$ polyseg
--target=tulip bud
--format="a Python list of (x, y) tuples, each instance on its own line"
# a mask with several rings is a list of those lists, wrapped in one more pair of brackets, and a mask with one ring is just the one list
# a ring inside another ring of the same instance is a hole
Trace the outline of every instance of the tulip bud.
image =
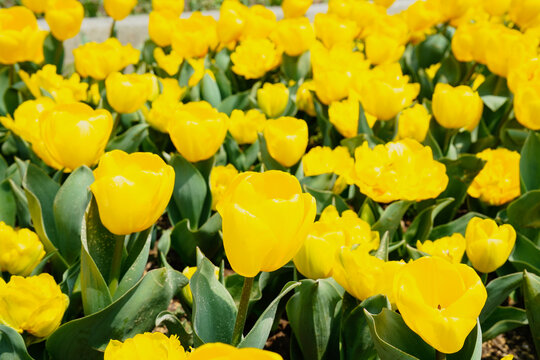
[(252, 144), (258, 139), (258, 133), (263, 131), (266, 121), (266, 116), (256, 109), (252, 109), (247, 111), (238, 110), (234, 109), (231, 115), (229, 123), (229, 131), (238, 144)]
[(450, 236), (447, 236), (434, 241), (427, 240), (423, 243), (417, 240), (416, 246), (418, 250), (430, 255), (442, 258), (452, 263), (460, 263), (464, 253), (465, 253), (466, 243), (465, 238), (459, 233), (455, 233)]
[(28, 276), (46, 254), (43, 249), (43, 245), (35, 233), (28, 229), (22, 229), (16, 230), (0, 220), (0, 272), (6, 271), (13, 275)]
[(217, 204), (222, 197), (226, 190), (238, 173), (238, 170), (231, 164), (224, 166), (217, 166), (212, 169), (209, 180), (211, 193), (212, 193), (212, 209), (216, 211)]
[(177, 337), (173, 335), (169, 337), (159, 332), (150, 333), (150, 332), (136, 335), (132, 338), (127, 339), (123, 342), (111, 339), (105, 350), (104, 357), (105, 360), (140, 360), (153, 358), (156, 359), (165, 359), (186, 360), (187, 356)]
[(493, 220), (474, 217), (468, 223), (465, 236), (467, 244), (466, 252), (469, 259), (476, 270), (485, 273), (493, 272), (505, 263), (513, 249), (516, 239), (516, 233), (512, 225), (506, 224), (499, 226)]
[(100, 160), (98, 166), (94, 171), (95, 180), (90, 188), (97, 202), (101, 222), (112, 233), (118, 235), (125, 235), (145, 230), (154, 224), (163, 213), (171, 197), (174, 185), (175, 175), (173, 168), (165, 163), (159, 156), (149, 153), (136, 153), (128, 154), (119, 150), (114, 150), (103, 155)]
[[(299, 250), (304, 242), (308, 231), (314, 221), (316, 212), (316, 204), (314, 198), (309, 194), (303, 193), (299, 181), (293, 176), (287, 173), (279, 171), (268, 171), (263, 173), (247, 172), (238, 175), (233, 181), (217, 205), (217, 209), (222, 218), (223, 240), (226, 255), (233, 270), (244, 277), (254, 277), (261, 271), (271, 272), (280, 268), (290, 261)], [(274, 231), (279, 227), (279, 232)]]
[(184, 9), (184, 0), (152, 0), (152, 7), (154, 11), (169, 11), (175, 14), (177, 17), (181, 15)]
[(413, 107), (403, 110), (399, 116), (398, 127), (398, 136), (400, 139), (409, 138), (415, 139), (419, 142), (423, 142), (428, 133), (431, 117), (431, 115), (423, 105), (419, 104), (415, 104)]
[(29, 9), (35, 13), (39, 14), (43, 13), (47, 10), (48, 6), (48, 4), (50, 0), (22, 0), (21, 2), (23, 6), (27, 7)]
[(315, 86), (313, 80), (307, 80), (302, 83), (298, 88), (296, 95), (296, 105), (298, 109), (305, 112), (311, 116), (316, 116), (312, 91), (315, 91)]
[(283, 0), (282, 4), (282, 8), (285, 18), (298, 18), (304, 16), (307, 11), (312, 4), (314, 0)]
[(218, 46), (217, 23), (213, 17), (203, 15), (196, 10), (188, 19), (181, 19), (177, 21), (171, 38), (172, 49), (183, 58), (201, 58), (205, 56), (210, 49), (214, 49)]
[(463, 264), (454, 264), (437, 257), (424, 257), (406, 264), (396, 275), (394, 282), (394, 294), (397, 306), (407, 326), (417, 334), (426, 342), (440, 352), (449, 354), (457, 352), (462, 348), (466, 338), (476, 325), (477, 319), (487, 299), (487, 292), (480, 278), (473, 269)]
[(49, 26), (54, 37), (59, 40), (62, 41), (75, 37), (79, 32), (84, 16), (84, 7), (78, 0), (51, 0), (45, 14), (45, 19)]
[(276, 118), (280, 116), (285, 110), (288, 104), (289, 100), (289, 90), (284, 84), (280, 83), (275, 84), (265, 83), (262, 88), (257, 89), (257, 99), (259, 108), (270, 118)]
[(290, 56), (298, 56), (310, 49), (315, 40), (315, 32), (308, 18), (302, 17), (301, 18), (287, 19), (279, 21), (276, 28), (271, 36), (274, 41), (278, 46), (278, 47), (283, 49), (286, 54)]
[(247, 79), (256, 79), (262, 77), (269, 71), (277, 67), (282, 61), (281, 53), (271, 41), (267, 39), (250, 39), (242, 42), (231, 55), (231, 60), (233, 64), (232, 69), (234, 73), (244, 76)]
[(284, 360), (281, 356), (275, 353), (269, 351), (252, 348), (236, 348), (233, 346), (227, 344), (217, 343), (207, 343), (193, 350), (188, 360), (214, 360), (212, 359), (227, 360), (252, 359), (261, 360)]
[(166, 10), (158, 11), (155, 10), (150, 13), (149, 17), (148, 30), (150, 39), (159, 46), (164, 47), (171, 45), (172, 37), (173, 32), (177, 23), (178, 23), (179, 19), (177, 15), (171, 12)]
[(137, 4), (137, 0), (104, 0), (103, 3), (106, 13), (116, 21), (122, 20), (128, 16)]
[(474, 130), (478, 124), (481, 118), (483, 110), (483, 102), (479, 95), (468, 86), (463, 85), (455, 87), (447, 84), (440, 83), (436, 85), (432, 103), (432, 108), (433, 114), (438, 123), (442, 126), (449, 129), (459, 129), (463, 128), (469, 131)]
[(291, 117), (282, 117), (278, 119), (267, 121), (264, 130), (264, 136), (269, 154), (274, 159), (284, 167), (290, 167), (297, 163), (304, 154), (308, 143), (308, 128), (305, 121)]
[(0, 323), (4, 324), (12, 328), (21, 333), (24, 331), (38, 338), (46, 338), (58, 328), (69, 303), (69, 298), (63, 293), (52, 276), (46, 273), (25, 278), (18, 276), (12, 276), (7, 284), (0, 278), (0, 318)]
[(179, 153), (190, 162), (196, 162), (208, 159), (218, 151), (224, 140), (227, 132), (227, 125), (228, 119), (227, 115), (220, 113), (208, 103), (203, 100), (198, 102), (192, 102), (179, 106), (175, 113), (175, 119), (169, 123), (168, 130), (172, 141)]
[[(351, 96), (350, 98), (342, 101), (335, 101), (331, 103), (328, 111), (329, 115), (329, 120), (335, 127), (338, 132), (345, 137), (348, 138), (354, 137), (358, 135), (358, 127), (360, 106), (358, 100)], [(363, 113), (366, 117), (367, 122), (370, 127), (374, 125), (376, 118), (368, 113)]]
[(537, 80), (532, 82), (523, 84), (519, 86), (515, 94), (514, 101), (514, 109), (517, 121), (527, 128), (533, 130), (540, 130), (540, 117), (537, 116), (537, 110), (540, 106), (540, 84)]
[(105, 82), (106, 85), (107, 99), (112, 108), (119, 113), (133, 113), (142, 107), (150, 95), (151, 91), (148, 80), (144, 75), (132, 74), (125, 75), (119, 72), (115, 72), (108, 76)]

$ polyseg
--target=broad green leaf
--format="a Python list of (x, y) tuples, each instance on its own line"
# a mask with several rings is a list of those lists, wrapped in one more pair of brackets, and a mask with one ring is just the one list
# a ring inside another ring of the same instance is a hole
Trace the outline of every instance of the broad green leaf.
[(282, 63), (281, 68), (286, 77), (289, 79), (296, 81), (300, 80), (306, 77), (309, 72), (311, 68), (310, 56), (310, 52), (308, 51), (298, 56), (291, 56), (284, 54), (283, 55)]
[(181, 344), (185, 349), (193, 345), (193, 337), (192, 331), (188, 332), (180, 320), (175, 315), (168, 311), (163, 311), (157, 315), (155, 325), (158, 326), (167, 326), (168, 336), (174, 335), (178, 336)]
[(114, 300), (118, 298), (126, 292), (142, 278), (147, 264), (152, 237), (151, 231), (142, 231), (135, 240), (135, 244), (128, 250), (128, 256), (124, 262), (124, 265), (122, 271), (122, 277), (114, 294), (113, 299)]
[(522, 282), (523, 277), (522, 273), (514, 273), (496, 278), (489, 282), (486, 287), (487, 293), (488, 294), (486, 302), (479, 317), (480, 322), (483, 326), (484, 322), (497, 308), (500, 305), (507, 299), (511, 292), (515, 290)]
[(392, 239), (395, 233), (399, 227), (402, 219), (408, 208), (412, 205), (411, 201), (402, 200), (394, 202), (387, 207), (382, 214), (378, 221), (373, 225), (372, 229), (379, 232), (381, 236), (388, 230), (390, 240)]
[(382, 236), (380, 242), (379, 247), (375, 253), (374, 252), (374, 256), (384, 261), (388, 261), (389, 248), (389, 244), (390, 240), (389, 233), (387, 230)]
[(415, 55), (417, 56), (419, 65), (422, 68), (426, 68), (441, 61), (450, 43), (448, 39), (442, 34), (435, 34), (428, 37), (415, 48)]
[(373, 132), (371, 128), (369, 127), (364, 109), (361, 103), (359, 103), (359, 112), (358, 123), (357, 134), (359, 135), (364, 134), (368, 135), (365, 137), (368, 138), (373, 137)]
[(523, 326), (528, 324), (527, 314), (525, 310), (514, 307), (506, 307), (499, 306), (495, 310), (483, 323), (484, 330), (483, 335), (483, 341), (487, 341), (494, 338), (500, 334), (510, 331), (518, 327)]
[(531, 228), (540, 229), (540, 190), (532, 190), (522, 195), (517, 199), (510, 203), (507, 208), (507, 212), (510, 223), (516, 227)]
[(514, 266), (516, 268), (521, 271), (526, 270), (536, 274), (540, 274), (540, 247), (525, 237), (520, 234), (517, 235), (516, 243), (514, 249), (509, 258), (509, 260)]
[(11, 226), (15, 226), (15, 222), (17, 211), (16, 201), (8, 179), (2, 181), (0, 178), (0, 220), (7, 224)]
[(534, 274), (524, 271), (522, 288), (524, 297), (525, 307), (531, 332), (532, 333), (537, 355), (540, 359), (540, 277)]
[(123, 133), (117, 136), (110, 140), (107, 146), (107, 151), (111, 151), (116, 149), (124, 151), (128, 153), (136, 152), (143, 141), (148, 135), (148, 129), (149, 125), (145, 123), (141, 123), (130, 127)]
[(540, 189), (540, 135), (531, 130), (521, 151), (520, 164), (520, 172), (521, 182), (525, 191), (536, 190)]
[(417, 239), (422, 242), (427, 239), (433, 228), (434, 220), (440, 212), (454, 201), (454, 198), (438, 199), (434, 204), (424, 209), (416, 216), (404, 235), (405, 240), (410, 244), (416, 244)]
[(205, 73), (201, 82), (201, 91), (202, 99), (210, 103), (213, 107), (217, 108), (221, 104), (222, 100), (220, 90), (216, 81), (207, 73)]
[(330, 205), (334, 205), (339, 212), (349, 209), (348, 205), (346, 203), (344, 199), (330, 191), (323, 190), (319, 190), (312, 188), (308, 186), (304, 186), (304, 190), (309, 193), (315, 198), (316, 202), (317, 210), (317, 214), (320, 214), (324, 209)]
[(27, 199), (24, 190), (12, 179), (8, 179), (8, 181), (15, 199), (17, 212), (17, 217), (19, 226), (24, 227), (30, 227), (31, 223), (31, 218)]
[(10, 327), (0, 324), (0, 360), (33, 360), (33, 358), (28, 354), (24, 340), (20, 334), (17, 331)]
[(249, 103), (249, 91), (245, 91), (243, 92), (234, 94), (224, 99), (218, 107), (218, 111), (227, 114), (229, 117), (234, 109), (244, 110)]
[(230, 344), (232, 340), (233, 330), (237, 314), (237, 309), (233, 299), (224, 286), (215, 278), (215, 267), (208, 259), (203, 258), (196, 271), (190, 281), (190, 286), (193, 296), (193, 315), (192, 319), (194, 332), (197, 336), (195, 339), (195, 345), (199, 347), (198, 341), (205, 343), (219, 342)]
[(136, 285), (120, 298), (99, 312), (64, 324), (53, 333), (48, 339), (46, 345), (47, 350), (53, 359), (73, 359), (86, 360), (103, 359), (103, 352), (111, 338), (122, 341), (144, 332), (154, 329), (156, 316), (162, 311), (166, 310), (175, 294), (188, 282), (186, 277), (179, 272), (161, 268), (149, 272)]
[(503, 106), (504, 106), (509, 99), (509, 98), (505, 96), (487, 95), (483, 95), (485, 96), (481, 96), (481, 98), (483, 102), (492, 112), (496, 112), (497, 111)]

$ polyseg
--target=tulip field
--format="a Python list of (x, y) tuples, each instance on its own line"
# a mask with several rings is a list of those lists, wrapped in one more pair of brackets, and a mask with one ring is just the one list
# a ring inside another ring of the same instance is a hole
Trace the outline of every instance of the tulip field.
[(141, 45), (120, 42), (116, 25), (134, 12), (138, 0), (104, 0), (100, 5), (111, 21), (110, 37), (98, 43), (81, 36), (81, 43), (71, 51), (64, 42), (79, 35), (86, 10), (78, 0), (20, 0), (0, 9), (0, 360), (304, 360), (523, 360), (540, 359), (540, 0), (418, 0), (397, 14), (392, 0), (331, 0), (311, 19), (305, 15), (314, 0), (283, 0), (282, 11), (238, 0), (223, 0), (217, 18), (198, 12), (184, 13), (184, 0), (153, 0), (148, 19), (148, 39)]

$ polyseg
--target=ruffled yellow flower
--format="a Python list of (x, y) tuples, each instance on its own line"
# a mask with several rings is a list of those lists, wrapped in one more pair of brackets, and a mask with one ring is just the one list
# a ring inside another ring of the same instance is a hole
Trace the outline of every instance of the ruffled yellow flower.
[(333, 14), (328, 14), (320, 13), (315, 15), (314, 22), (315, 31), (316, 35), (327, 48), (331, 48), (338, 44), (343, 44), (350, 45), (358, 34), (359, 30), (355, 22), (347, 19), (341, 18)]
[(196, 10), (188, 19), (180, 19), (175, 25), (171, 40), (173, 50), (180, 56), (184, 58), (200, 58), (205, 56), (209, 50), (215, 49), (219, 42), (217, 34), (217, 21), (211, 16), (206, 16)]
[(240, 37), (241, 42), (247, 39), (261, 39), (268, 38), (277, 25), (277, 19), (275, 13), (270, 9), (262, 5), (258, 4), (250, 7), (246, 14), (245, 26)]
[(540, 119), (537, 115), (540, 110), (540, 81), (536, 80), (520, 85), (515, 93), (514, 104), (515, 115), (518, 122), (527, 128), (533, 130), (540, 130)]
[(236, 74), (244, 76), (247, 79), (256, 79), (261, 77), (269, 71), (277, 67), (281, 62), (281, 53), (271, 41), (267, 39), (250, 39), (242, 42), (231, 55), (231, 60), (233, 64), (232, 69)]
[(179, 21), (179, 17), (174, 13), (170, 11), (166, 10), (162, 10), (158, 11), (154, 10), (149, 15), (148, 31), (150, 39), (159, 46), (163, 47), (171, 45), (172, 39), (172, 35), (176, 26)]
[(387, 203), (397, 200), (404, 200), (419, 201), (436, 197), (445, 190), (448, 183), (445, 165), (434, 160), (430, 146), (423, 146), (413, 139), (405, 139), (400, 141), (387, 143), (386, 145), (378, 145), (371, 150), (366, 142), (356, 149), (355, 156), (355, 181), (361, 192), (378, 202)]
[(231, 115), (229, 123), (229, 131), (238, 144), (252, 144), (258, 139), (258, 133), (263, 131), (266, 121), (266, 116), (257, 109), (253, 109), (243, 112), (245, 111), (234, 109)]
[(275, 353), (269, 351), (252, 348), (236, 348), (230, 345), (219, 343), (207, 343), (200, 347), (193, 350), (188, 360), (213, 360), (217, 359), (222, 360), (246, 360), (250, 359), (263, 360), (283, 360), (281, 356)]
[(6, 271), (13, 275), (28, 276), (46, 254), (40, 241), (36, 233), (28, 229), (20, 229), (16, 230), (0, 220), (0, 272)]
[(184, 0), (152, 0), (152, 6), (153, 10), (158, 11), (169, 11), (175, 14), (177, 17), (181, 15), (184, 9)]
[(122, 20), (128, 16), (137, 4), (137, 0), (104, 0), (103, 5), (107, 14), (115, 20), (118, 21)]
[(180, 67), (183, 61), (182, 57), (178, 56), (174, 51), (167, 55), (164, 52), (162, 48), (155, 48), (153, 54), (156, 61), (159, 67), (163, 69), (169, 76), (173, 76), (178, 73)]
[(118, 72), (114, 72), (108, 76), (105, 82), (108, 102), (115, 111), (119, 113), (132, 113), (141, 108), (150, 96), (152, 89), (146, 75), (132, 74), (125, 75)]
[(431, 115), (423, 105), (419, 104), (415, 104), (415, 105), (402, 111), (399, 116), (398, 129), (398, 138), (402, 139), (407, 138), (411, 138), (416, 140), (419, 142), (423, 142), (428, 132), (431, 118)]
[(285, 167), (290, 167), (296, 164), (304, 154), (308, 143), (308, 129), (306, 121), (292, 117), (282, 117), (275, 120), (268, 120), (263, 131), (268, 151), (272, 158)]
[(443, 237), (434, 241), (428, 240), (424, 241), (424, 243), (417, 241), (416, 245), (417, 249), (427, 254), (445, 259), (453, 263), (460, 263), (466, 248), (466, 242), (464, 237), (459, 233), (455, 233), (450, 236)]
[(84, 16), (84, 7), (78, 0), (50, 0), (45, 15), (45, 19), (49, 26), (54, 37), (59, 40), (62, 41), (75, 37), (79, 32)]
[(354, 167), (354, 160), (350, 155), (349, 151), (346, 147), (340, 146), (333, 149), (329, 147), (322, 147), (318, 146), (311, 149), (308, 153), (304, 155), (302, 159), (304, 175), (307, 176), (314, 176), (329, 173), (335, 173), (339, 175), (349, 175)]
[(314, 0), (284, 0), (281, 5), (285, 18), (296, 18), (304, 16), (307, 11), (312, 4)]
[(257, 99), (259, 108), (270, 118), (275, 118), (280, 116), (285, 110), (289, 101), (289, 89), (282, 83), (270, 84), (272, 83), (265, 83), (262, 87), (257, 90)]
[(69, 297), (62, 293), (60, 287), (51, 275), (44, 273), (37, 276), (28, 277), (12, 276), (9, 282), (5, 283), (0, 277), (0, 324), (6, 325), (13, 328), (20, 333), (25, 332), (39, 338), (44, 338), (48, 336), (58, 328), (69, 303)]
[(131, 338), (127, 339), (123, 342), (116, 340), (111, 340), (105, 349), (104, 360), (142, 360), (146, 359), (167, 360), (186, 360), (188, 356), (184, 350), (176, 336), (168, 337), (162, 333), (158, 332), (150, 333), (149, 332), (142, 334), (138, 334)]
[(152, 106), (146, 117), (146, 120), (152, 127), (161, 132), (166, 133), (168, 132), (169, 123), (175, 120), (175, 112), (179, 104), (179, 100), (172, 97), (161, 95), (152, 103)]
[(212, 209), (216, 211), (216, 206), (219, 201), (222, 197), (226, 190), (238, 173), (238, 171), (232, 164), (228, 164), (225, 166), (217, 166), (212, 169), (209, 180), (211, 193), (212, 193)]
[(436, 85), (432, 103), (432, 109), (434, 117), (440, 125), (448, 129), (465, 129), (469, 131), (474, 130), (480, 121), (483, 110), (483, 103), (478, 93), (468, 86), (462, 85), (456, 87), (446, 84), (440, 83)]
[(504, 148), (487, 149), (475, 155), (486, 161), (485, 166), (475, 178), (468, 189), (468, 194), (473, 197), (478, 198), (490, 205), (498, 206), (507, 203), (520, 195), (520, 173), (519, 169), (520, 155), (518, 152), (509, 150)]
[(315, 33), (313, 27), (308, 18), (300, 17), (301, 18), (285, 19), (279, 21), (275, 30), (271, 35), (271, 37), (278, 47), (282, 49), (288, 56), (298, 56), (310, 49), (315, 40)]
[(223, 238), (225, 252), (233, 270), (244, 277), (254, 277), (261, 271), (271, 272), (280, 268), (292, 259), (302, 246), (316, 215), (316, 206), (315, 199), (309, 194), (303, 193), (299, 181), (292, 175), (279, 171), (268, 171), (263, 173), (247, 172), (239, 174), (230, 185), (217, 205), (217, 209), (222, 218)]
[(394, 294), (397, 306), (407, 326), (421, 337), (427, 343), (439, 351), (448, 354), (457, 352), (462, 348), (466, 338), (475, 326), (479, 315), (487, 299), (487, 292), (480, 278), (473, 269), (463, 264), (454, 264), (437, 257), (423, 257), (404, 266), (396, 275), (394, 282)]

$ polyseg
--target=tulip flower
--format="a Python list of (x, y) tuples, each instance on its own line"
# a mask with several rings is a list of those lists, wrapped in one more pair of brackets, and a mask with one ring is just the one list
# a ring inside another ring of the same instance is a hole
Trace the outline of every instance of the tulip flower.
[(476, 156), (486, 161), (486, 163), (483, 168), (474, 179), (467, 192), (471, 196), (477, 198), (490, 205), (498, 206), (506, 203), (518, 197), (521, 193), (520, 184), (520, 174), (519, 170), (520, 156), (518, 152), (509, 150), (504, 148), (488, 149), (476, 154)]
[(137, 0), (104, 0), (103, 5), (107, 14), (111, 17), (116, 21), (122, 20), (128, 16), (137, 4)]
[(281, 48), (288, 56), (298, 56), (310, 49), (315, 40), (315, 33), (313, 27), (308, 18), (300, 17), (301, 18), (285, 19), (279, 21), (276, 28), (271, 36), (274, 41), (280, 49)]
[(159, 67), (163, 69), (169, 76), (173, 76), (177, 74), (183, 61), (182, 57), (181, 57), (173, 51), (167, 55), (164, 52), (162, 48), (156, 47), (153, 53), (155, 59)]
[(453, 87), (447, 84), (440, 83), (436, 85), (433, 97), (432, 108), (433, 114), (438, 123), (442, 126), (448, 129), (459, 129), (463, 128), (470, 131), (474, 130), (478, 124), (481, 118), (483, 110), (483, 103), (477, 92), (473, 91), (470, 87), (462, 85), (457, 87)]
[(280, 116), (285, 110), (288, 104), (289, 100), (289, 90), (284, 84), (280, 83), (275, 84), (265, 83), (262, 88), (257, 90), (257, 99), (259, 108), (270, 118), (275, 118)]
[(153, 10), (149, 15), (148, 31), (150, 39), (159, 46), (164, 47), (171, 45), (173, 32), (179, 20), (178, 16), (172, 12), (166, 10), (158, 11)]
[(315, 15), (314, 22), (315, 32), (317, 37), (327, 48), (331, 48), (336, 45), (341, 44), (351, 44), (358, 34), (359, 30), (355, 22), (354, 21), (338, 17), (334, 14), (328, 14), (320, 13)]
[(304, 154), (308, 143), (308, 128), (305, 121), (291, 117), (282, 117), (278, 119), (267, 121), (263, 132), (269, 154), (274, 159), (284, 167), (290, 167), (297, 163)]
[(169, 359), (182, 360), (186, 360), (188, 356), (177, 337), (173, 335), (169, 337), (160, 332), (146, 333), (136, 335), (132, 338), (127, 339), (123, 342), (111, 339), (105, 350), (104, 357), (105, 360), (138, 360), (151, 359), (164, 360)]
[(466, 242), (464, 237), (459, 233), (455, 233), (450, 236), (443, 237), (434, 241), (427, 240), (422, 243), (418, 240), (416, 244), (417, 249), (427, 254), (445, 259), (452, 263), (460, 263), (466, 248)]
[(271, 272), (280, 268), (293, 258), (300, 249), (315, 218), (316, 208), (315, 200), (311, 195), (302, 193), (300, 184), (295, 177), (287, 173), (279, 171), (268, 171), (263, 173), (247, 172), (239, 174), (230, 185), (217, 205), (217, 209), (222, 218), (223, 226), (223, 239), (226, 255), (234, 271), (245, 277), (254, 277), (261, 271)]
[(302, 83), (298, 88), (296, 95), (296, 105), (298, 109), (305, 112), (311, 116), (316, 116), (312, 92), (315, 88), (314, 82), (311, 80), (307, 80)]
[(75, 37), (79, 32), (84, 16), (84, 7), (78, 0), (50, 0), (45, 15), (45, 19), (49, 26), (54, 37), (59, 40), (62, 41)]
[(354, 161), (346, 147), (340, 146), (333, 149), (329, 147), (322, 147), (318, 146), (311, 149), (308, 153), (304, 155), (302, 159), (304, 174), (306, 176), (315, 176), (327, 173), (335, 173), (339, 175), (347, 175), (354, 169)]
[[(351, 97), (342, 101), (335, 101), (331, 103), (328, 111), (330, 123), (332, 123), (340, 134), (347, 138), (358, 136), (358, 128), (360, 105), (358, 100), (354, 97)], [(373, 116), (367, 113), (364, 113), (369, 127), (374, 127), (373, 126), (377, 119)]]
[(314, 0), (284, 0), (281, 5), (285, 18), (298, 18), (304, 16), (307, 11), (312, 4)]
[(63, 294), (59, 286), (51, 275), (42, 272), (42, 274), (25, 278), (18, 276), (12, 276), (7, 284), (0, 278), (0, 317), (0, 323), (13, 328), (20, 333), (26, 332), (38, 338), (46, 338), (58, 328), (69, 303), (69, 299), (67, 295)]
[(260, 78), (269, 71), (277, 67), (281, 62), (281, 53), (271, 41), (267, 39), (250, 39), (242, 42), (231, 55), (231, 60), (233, 64), (232, 69), (234, 73), (243, 76), (247, 79), (253, 79)]
[(20, 62), (31, 61), (38, 64), (44, 61), (43, 48), (43, 44), (48, 32), (39, 30), (37, 21), (35, 15), (27, 8), (20, 6), (12, 6), (14, 7), (0, 9), (0, 64), (4, 64), (11, 65)]
[(275, 353), (269, 351), (252, 348), (241, 348), (239, 349), (231, 345), (219, 343), (207, 343), (193, 350), (188, 360), (212, 360), (216, 359), (223, 360), (236, 360), (245, 359), (268, 360), (283, 360), (281, 356)]
[(258, 139), (258, 133), (263, 131), (266, 121), (265, 115), (256, 109), (252, 109), (245, 112), (244, 111), (234, 109), (231, 115), (229, 123), (229, 131), (238, 144), (252, 144)]
[(344, 211), (340, 216), (335, 207), (331, 205), (324, 209), (318, 221), (314, 223), (307, 236), (305, 243), (293, 259), (298, 271), (307, 277), (312, 279), (327, 278), (332, 276), (340, 249), (344, 246), (349, 247), (354, 246), (361, 249), (366, 252), (379, 248), (379, 233), (371, 230), (370, 224), (359, 218), (355, 211), (349, 210)]
[(514, 99), (514, 109), (517, 121), (527, 128), (533, 130), (540, 130), (540, 119), (537, 115), (537, 111), (540, 107), (540, 84), (537, 80), (529, 83), (525, 83), (518, 87)]
[(395, 1), (396, 0), (374, 0), (374, 3), (381, 6), (385, 8), (389, 8)]
[(440, 352), (449, 354), (457, 352), (462, 348), (466, 338), (476, 325), (478, 317), (487, 299), (487, 292), (480, 278), (473, 269), (463, 264), (454, 264), (437, 257), (423, 257), (404, 266), (396, 275), (394, 282), (394, 294), (397, 306), (407, 326), (417, 334), (426, 342)]
[(27, 7), (29, 9), (35, 13), (39, 14), (43, 13), (47, 10), (48, 6), (48, 4), (50, 0), (22, 0), (21, 2), (23, 6)]
[(240, 42), (249, 39), (263, 39), (268, 38), (277, 25), (277, 21), (275, 13), (271, 10), (260, 4), (252, 5), (246, 15), (245, 25), (240, 38)]
[(502, 16), (506, 13), (507, 13), (510, 8), (510, 7), (512, 0), (481, 0), (480, 2), (483, 9), (485, 11), (491, 15), (492, 16)]
[(40, 241), (36, 233), (28, 229), (20, 229), (16, 230), (0, 220), (0, 272), (6, 271), (13, 275), (28, 276), (46, 254)]
[(161, 132), (166, 133), (168, 132), (168, 127), (170, 123), (176, 120), (175, 113), (176, 110), (179, 105), (178, 99), (172, 98), (168, 96), (160, 95), (152, 104), (151, 109), (145, 117), (147, 122), (155, 129)]
[(177, 17), (181, 15), (184, 9), (184, 0), (152, 0), (152, 6), (153, 10), (158, 11), (169, 11), (175, 14)]
[(485, 273), (493, 272), (505, 263), (513, 249), (516, 239), (516, 233), (513, 227), (508, 224), (504, 224), (498, 227), (494, 220), (475, 217), (468, 222), (465, 236), (467, 244), (466, 250), (467, 256), (476, 270)]
[(125, 75), (116, 71), (108, 76), (105, 82), (107, 94), (107, 99), (112, 108), (119, 113), (132, 113), (141, 108), (149, 97), (151, 92), (151, 89), (145, 75), (131, 74)]
[(181, 19), (177, 21), (171, 39), (172, 49), (180, 56), (184, 58), (200, 58), (205, 56), (210, 49), (215, 49), (219, 42), (217, 34), (217, 22), (213, 17), (204, 15), (196, 10), (188, 19)]
[(423, 105), (419, 104), (415, 104), (415, 105), (402, 111), (399, 116), (398, 129), (398, 136), (400, 139), (411, 138), (419, 142), (423, 142), (428, 133), (431, 117), (431, 115)]
[(224, 166), (217, 166), (212, 169), (209, 180), (211, 193), (212, 193), (212, 209), (216, 211), (217, 204), (222, 197), (226, 190), (238, 173), (238, 170), (231, 164)]
[(540, 21), (540, 8), (537, 2), (533, 0), (512, 0), (509, 12), (509, 16), (511, 21), (519, 25), (521, 29), (526, 29), (534, 27), (539, 25)]
[(374, 33), (365, 38), (366, 55), (367, 59), (373, 64), (377, 65), (394, 63), (399, 61), (405, 50), (405, 45), (395, 38), (381, 33)]
[(249, 8), (242, 4), (242, 3), (235, 0), (225, 0), (220, 7), (220, 14), (217, 26), (217, 30), (220, 43), (225, 45), (238, 41), (242, 34), (246, 23), (246, 19), (248, 15)]
[(163, 213), (171, 197), (174, 185), (175, 175), (173, 168), (165, 163), (159, 156), (149, 153), (136, 153), (128, 154), (119, 150), (114, 150), (102, 156), (97, 167), (94, 171), (95, 182), (89, 187), (96, 199), (102, 224), (112, 233), (118, 235), (125, 235), (145, 230), (154, 224)]
[(171, 121), (168, 126), (168, 131), (172, 141), (179, 153), (190, 162), (196, 162), (208, 159), (218, 151), (224, 140), (227, 132), (227, 125), (228, 119), (227, 115), (220, 113), (208, 103), (204, 101), (200, 101), (180, 105), (175, 112), (175, 120)]

